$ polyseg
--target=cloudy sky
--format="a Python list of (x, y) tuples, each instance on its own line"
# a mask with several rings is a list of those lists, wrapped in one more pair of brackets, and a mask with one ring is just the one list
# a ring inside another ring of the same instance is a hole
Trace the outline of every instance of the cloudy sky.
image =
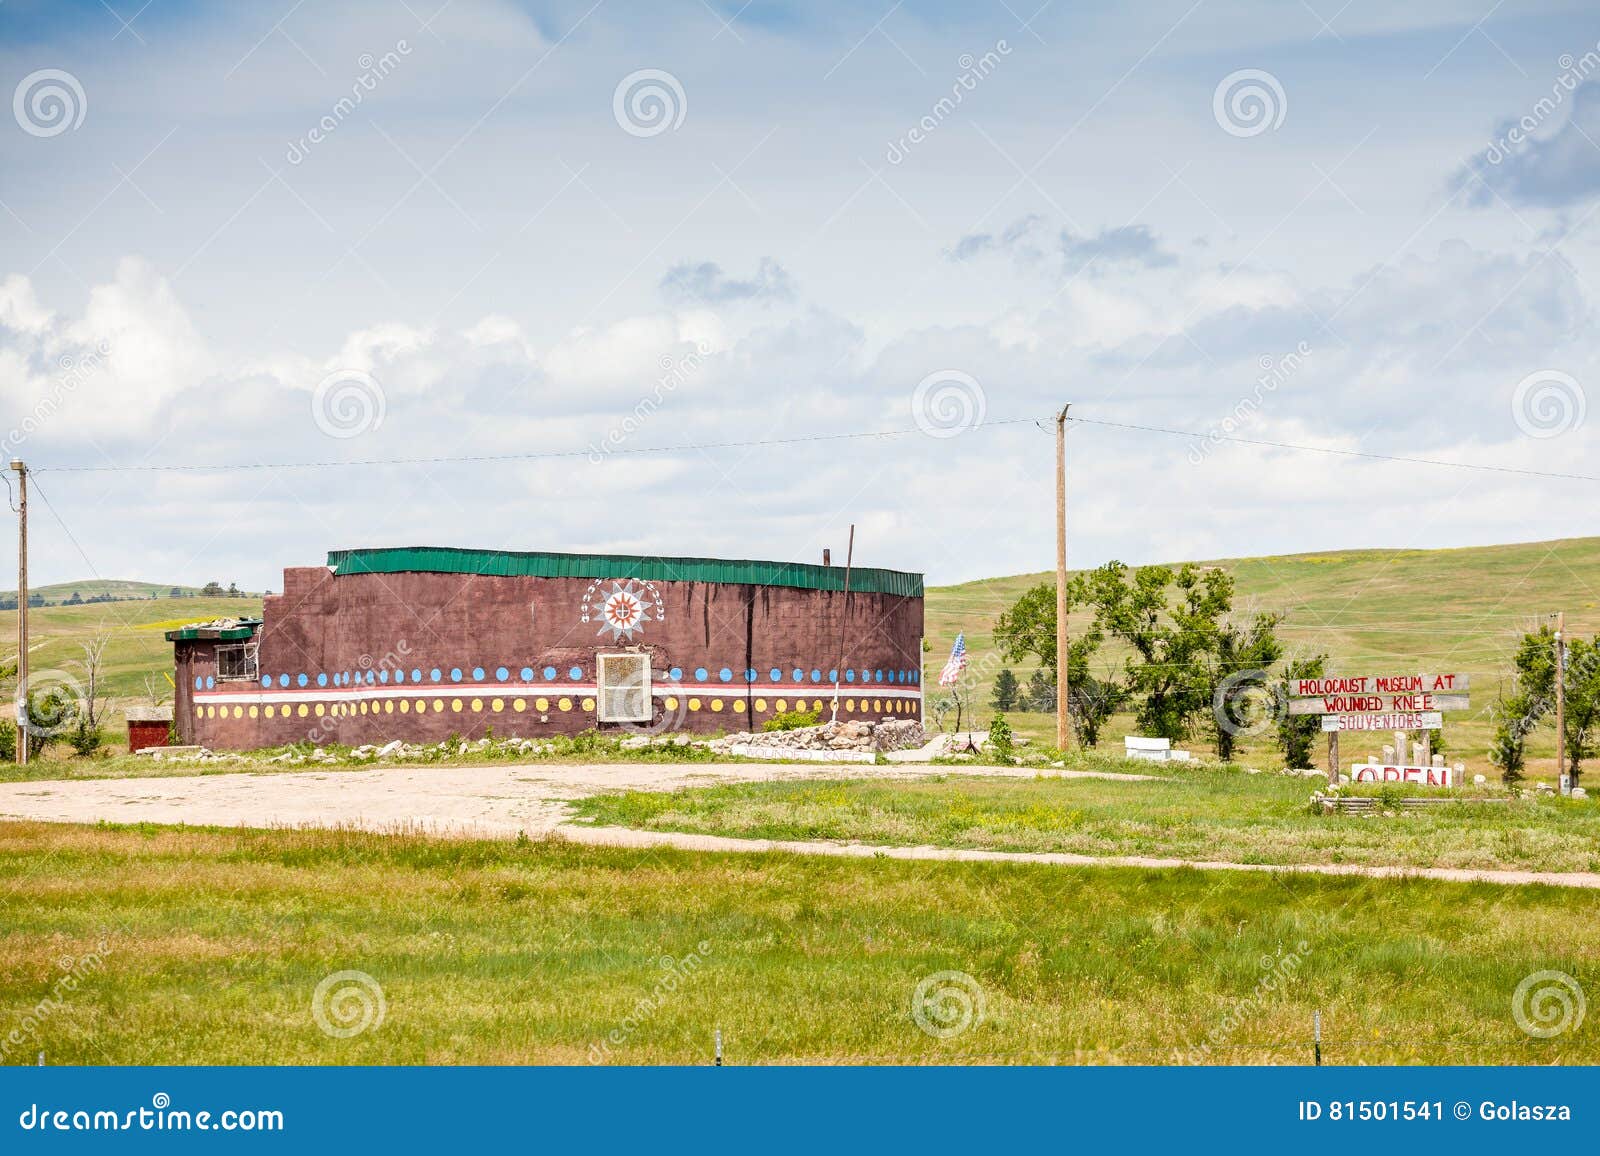
[[(1068, 401), (1074, 564), (1537, 539), (1595, 533), (1594, 482), (1299, 452), (1230, 438), (1555, 473), (1600, 475), (1594, 318), (1600, 283), (1600, 17), (1592, 3), (1392, 2), (906, 3), (429, 0), (205, 6), (173, 0), (8, 0), (0, 9), (0, 255), (0, 435), (37, 473), (34, 582), (102, 576), (278, 588), (280, 567), (319, 562), (330, 547), (415, 544), (814, 559), (858, 525), (858, 560), (951, 581), (1045, 568), (1053, 561), (1053, 412)], [(177, 471), (152, 467), (331, 463), (367, 465)]]

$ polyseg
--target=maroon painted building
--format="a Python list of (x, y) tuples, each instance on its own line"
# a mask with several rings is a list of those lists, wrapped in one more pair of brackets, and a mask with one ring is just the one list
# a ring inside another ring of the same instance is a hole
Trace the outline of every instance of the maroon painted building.
[(353, 744), (494, 734), (531, 737), (588, 730), (752, 730), (780, 711), (829, 710), (837, 693), (840, 718), (921, 718), (922, 575), (871, 568), (844, 567), (756, 561), (402, 548), (332, 552), (327, 566), (285, 569), (282, 595), (267, 597), (262, 618), (192, 625), (166, 634), (176, 647), (175, 723), (181, 742), (240, 749), (304, 741)]

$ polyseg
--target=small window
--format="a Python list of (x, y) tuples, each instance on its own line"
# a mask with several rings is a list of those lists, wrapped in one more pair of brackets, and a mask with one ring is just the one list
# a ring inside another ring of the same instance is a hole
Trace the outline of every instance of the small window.
[(216, 651), (218, 675), (218, 681), (229, 681), (242, 680), (255, 681), (259, 677), (258, 666), (258, 643), (247, 643), (243, 644), (218, 647)]
[(599, 690), (597, 702), (598, 720), (602, 722), (649, 722), (652, 716), (649, 658), (642, 654), (598, 655), (598, 674)]

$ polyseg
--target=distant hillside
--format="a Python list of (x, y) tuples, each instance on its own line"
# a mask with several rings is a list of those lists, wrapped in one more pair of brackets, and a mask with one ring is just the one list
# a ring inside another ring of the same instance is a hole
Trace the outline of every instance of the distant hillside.
[[(148, 600), (153, 596), (159, 599), (167, 599), (175, 589), (183, 597), (196, 597), (202, 595), (202, 587), (123, 580), (85, 579), (85, 580), (30, 587), (30, 598), (36, 602), (41, 597), (46, 605), (62, 605), (72, 603), (74, 599), (89, 602)], [(15, 589), (0, 592), (0, 601), (9, 607), (14, 605), (16, 594)]]

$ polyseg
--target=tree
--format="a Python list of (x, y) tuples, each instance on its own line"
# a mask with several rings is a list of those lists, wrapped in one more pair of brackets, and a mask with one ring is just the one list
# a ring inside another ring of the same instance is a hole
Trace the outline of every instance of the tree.
[(184, 591), (179, 587), (175, 586), (169, 589), (168, 598), (171, 599), (178, 599), (184, 597)]
[(101, 725), (105, 714), (109, 707), (109, 698), (100, 694), (103, 687), (103, 657), (110, 640), (110, 635), (102, 635), (81, 644), (85, 656), (80, 664), (84, 674), (82, 702), (78, 703), (68, 740), (79, 755), (90, 755), (104, 743), (104, 736)]
[[(1497, 725), (1490, 753), (1491, 761), (1500, 768), (1506, 782), (1518, 782), (1524, 775), (1526, 737), (1545, 719), (1554, 716), (1556, 667), (1553, 630), (1548, 624), (1524, 635), (1513, 658), (1513, 691), (1502, 695), (1496, 709)], [(1574, 785), (1578, 782), (1584, 759), (1595, 756), (1600, 735), (1600, 639), (1572, 638), (1567, 645), (1567, 667), (1562, 678), (1564, 695), (1563, 732), (1557, 739), (1565, 749)]]
[[(1031, 709), (1054, 714), (1057, 700), (1054, 672), (1057, 663), (1055, 586), (1042, 582), (1026, 591), (996, 622), (995, 637), (1004, 657), (1014, 662), (1037, 656), (1042, 667), (1030, 680), (1026, 705)], [(1101, 728), (1123, 699), (1123, 691), (1113, 678), (1092, 673), (1091, 662), (1105, 639), (1098, 617), (1085, 628), (1073, 631), (1068, 650), (1068, 709), (1078, 740), (1088, 746), (1096, 746)], [(1068, 613), (1089, 601), (1089, 587), (1081, 576), (1073, 578), (1067, 586)]]
[[(1320, 731), (1320, 719), (1314, 715), (1289, 715), (1285, 703), (1277, 718), (1276, 739), (1287, 769), (1308, 768), (1312, 765), (1315, 743)], [(1285, 667), (1284, 676), (1287, 681), (1303, 678), (1316, 678), (1325, 676), (1326, 655), (1318, 655), (1312, 658), (1291, 661)]]
[(230, 582), (225, 595), (231, 598), (237, 598), (244, 597), (238, 586), (236, 582)]
[(1088, 592), (1097, 609), (1096, 627), (1127, 643), (1134, 653), (1125, 662), (1125, 689), (1136, 700), (1136, 719), (1144, 734), (1178, 741), (1188, 734), (1195, 717), (1212, 706), (1211, 684), (1205, 660), (1218, 646), (1219, 622), (1231, 607), (1233, 580), (1224, 571), (1185, 564), (1179, 567), (1149, 566), (1130, 571), (1124, 563), (1110, 562), (1090, 574)]
[(1268, 672), (1282, 654), (1282, 646), (1274, 633), (1283, 616), (1270, 613), (1257, 613), (1246, 622), (1229, 617), (1216, 623), (1213, 650), (1201, 659), (1212, 704), (1212, 716), (1216, 753), (1223, 762), (1232, 759), (1238, 737), (1269, 731), (1279, 714), (1283, 696), (1280, 687)]
[(993, 691), (991, 703), (997, 711), (1003, 712), (1016, 709), (1019, 699), (1019, 683), (1013, 671), (1009, 668), (1002, 668), (997, 676)]
[(219, 582), (213, 580), (207, 582), (202, 588), (201, 594), (208, 597), (218, 597), (224, 594), (223, 588)]

